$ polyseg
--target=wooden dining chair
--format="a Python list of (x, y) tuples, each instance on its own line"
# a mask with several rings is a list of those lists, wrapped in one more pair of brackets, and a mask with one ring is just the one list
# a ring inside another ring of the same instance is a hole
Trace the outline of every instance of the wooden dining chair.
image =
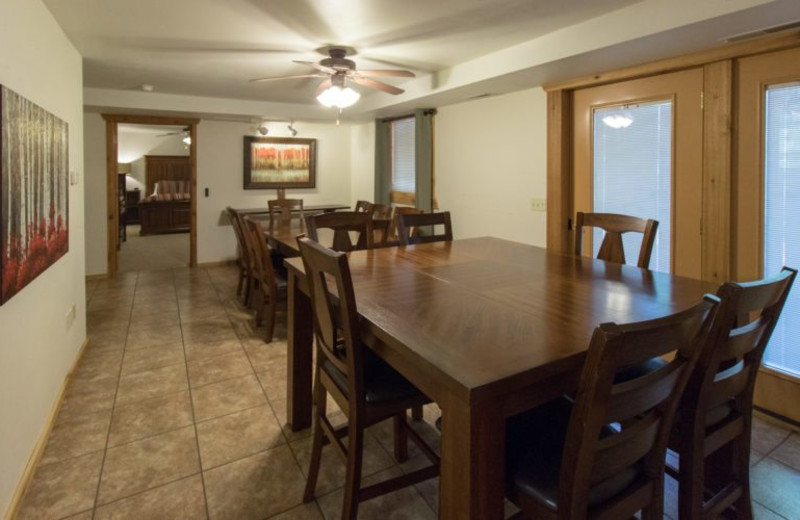
[(283, 220), (290, 220), (293, 212), (297, 212), (300, 219), (304, 218), (303, 205), (303, 199), (275, 199), (268, 201), (268, 206), (270, 218), (273, 221), (276, 217)]
[[(660, 319), (621, 325), (606, 323), (596, 327), (591, 340), (575, 399), (564, 397), (508, 420), (506, 445), (507, 495), (522, 511), (518, 518), (590, 519), (629, 519), (640, 510), (642, 520), (661, 520), (663, 515), (664, 462), (669, 434), (681, 394), (701, 353), (712, 345), (708, 340), (719, 299), (708, 294), (702, 301), (688, 309)], [(656, 371), (619, 383), (614, 380), (618, 373), (655, 356), (674, 355), (671, 361)]]
[(400, 215), (413, 214), (420, 214), (424, 213), (424, 210), (413, 207), (401, 206), (396, 206), (394, 209), (394, 213), (385, 238), (383, 245), (387, 246), (398, 245), (400, 244), (400, 239), (398, 233), (398, 221)]
[[(237, 243), (237, 258), (236, 262), (239, 269), (239, 277), (236, 294), (243, 297), (243, 302), (247, 305), (250, 300), (252, 282), (253, 278), (251, 268), (251, 262), (248, 245), (245, 240), (241, 216), (230, 206), (226, 208), (226, 212), (233, 228)], [(244, 295), (242, 292), (244, 288)]]
[(354, 207), (354, 211), (357, 212), (366, 212), (370, 209), (369, 208), (372, 203), (368, 201), (362, 200), (358, 200), (355, 205)]
[(722, 285), (717, 294), (722, 300), (712, 338), (716, 347), (703, 353), (690, 379), (679, 409), (678, 418), (668, 447), (679, 455), (679, 469), (668, 465), (667, 471), (679, 481), (679, 511), (681, 519), (711, 519), (731, 512), (733, 518), (752, 520), (753, 516), (750, 498), (749, 469), (754, 386), (764, 352), (783, 308), (797, 273), (794, 269), (784, 268), (778, 275), (765, 280), (741, 284), (729, 282)]
[[(374, 224), (369, 212), (335, 212), (333, 213), (325, 213), (309, 216), (305, 218), (308, 237), (315, 241), (319, 242), (319, 229), (329, 229), (333, 231), (332, 249), (345, 252), (355, 250), (370, 249), (374, 247)], [(357, 237), (353, 240), (354, 233)]]
[(623, 244), (622, 235), (629, 232), (637, 232), (643, 234), (642, 242), (637, 263), (638, 267), (648, 269), (658, 226), (658, 221), (650, 219), (645, 219), (624, 215), (605, 213), (589, 213), (577, 212), (575, 226), (575, 255), (580, 256), (582, 252), (583, 242), (583, 227), (596, 227), (604, 230), (605, 234), (596, 258), (607, 261), (624, 264), (626, 260)]
[[(440, 213), (403, 214), (398, 217), (398, 235), (402, 244), (407, 245), (443, 241), (452, 241), (453, 239), (451, 220), (449, 212), (438, 212)], [(436, 226), (442, 226), (441, 232), (436, 233)]]
[(286, 298), (286, 281), (277, 278), (273, 269), (270, 252), (267, 246), (264, 231), (259, 221), (246, 216), (243, 220), (244, 224), (249, 253), (253, 259), (253, 269), (256, 279), (256, 283), (253, 289), (258, 294), (258, 302), (255, 320), (256, 326), (261, 326), (265, 315), (267, 319), (265, 337), (267, 343), (272, 341), (277, 310), (277, 300)]
[[(407, 422), (407, 409), (429, 403), (430, 399), (362, 343), (355, 297), (347, 255), (327, 248), (305, 237), (297, 237), (312, 302), (317, 350), (314, 388), (315, 414), (311, 460), (303, 500), (309, 502), (314, 499), (323, 446), (329, 442), (347, 466), (341, 519), (356, 519), (360, 502), (437, 476), (439, 472), (439, 457)], [(361, 481), (365, 428), (388, 419), (394, 420), (394, 455), (399, 463), (408, 459), (407, 442), (409, 436), (432, 463), (428, 466), (363, 488)], [(345, 425), (334, 427), (326, 416), (327, 395), (331, 396), (348, 419)]]

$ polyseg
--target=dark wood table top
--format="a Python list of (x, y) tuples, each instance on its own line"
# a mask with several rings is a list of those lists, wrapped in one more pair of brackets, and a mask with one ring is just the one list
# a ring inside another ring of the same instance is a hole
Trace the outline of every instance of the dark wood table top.
[[(657, 318), (689, 306), (717, 288), (709, 283), (592, 259), (552, 253), (541, 248), (495, 238), (477, 238), (404, 247), (396, 247), (353, 252), (349, 256), (359, 314), (364, 318), (366, 341), (380, 346), (380, 354), (391, 362), (412, 363), (428, 377), (414, 381), (425, 385), (424, 379), (438, 382), (467, 403), (505, 394), (537, 381), (573, 372), (582, 364), (593, 329), (602, 322), (624, 323)], [(295, 239), (297, 229), (286, 228), (272, 236), (277, 240)], [(302, 261), (298, 258), (285, 261), (290, 269), (302, 274)], [(436, 394), (435, 389), (421, 388)]]
[[(350, 205), (338, 204), (319, 204), (315, 205), (308, 205), (303, 208), (303, 211), (311, 213), (320, 212), (327, 212), (341, 210), (347, 210), (352, 209)], [(234, 209), (235, 212), (245, 215), (264, 214), (269, 214), (269, 208), (265, 207), (259, 208), (242, 208)], [(292, 209), (293, 212), (299, 212), (299, 209)]]

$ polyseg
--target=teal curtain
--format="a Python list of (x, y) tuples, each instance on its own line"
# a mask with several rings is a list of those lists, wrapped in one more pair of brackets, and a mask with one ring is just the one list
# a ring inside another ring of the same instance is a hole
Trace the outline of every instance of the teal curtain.
[(436, 109), (420, 109), (415, 111), (415, 195), (416, 207), (428, 213), (432, 211), (432, 201), (433, 197), (432, 188), (433, 164), (433, 119), (436, 113)]
[(374, 194), (374, 202), (380, 204), (389, 205), (390, 201), (391, 181), (391, 123), (382, 119), (375, 119), (375, 171)]

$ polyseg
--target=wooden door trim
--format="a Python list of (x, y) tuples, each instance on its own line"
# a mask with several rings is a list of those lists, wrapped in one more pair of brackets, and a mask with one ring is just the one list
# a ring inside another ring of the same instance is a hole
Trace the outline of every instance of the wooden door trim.
[(547, 118), (547, 220), (546, 229), (547, 233), (546, 244), (548, 250), (569, 254), (572, 249), (573, 233), (569, 224), (573, 211), (572, 180), (572, 92), (564, 90), (547, 92), (548, 113)]
[(190, 226), (190, 267), (196, 267), (197, 263), (197, 128), (200, 118), (171, 117), (127, 114), (101, 114), (106, 123), (106, 161), (107, 201), (107, 276), (112, 277), (116, 275), (118, 268), (118, 256), (116, 246), (119, 223), (117, 194), (118, 148), (118, 127), (119, 123), (186, 126), (190, 128), (191, 197), (190, 202), (191, 217)]

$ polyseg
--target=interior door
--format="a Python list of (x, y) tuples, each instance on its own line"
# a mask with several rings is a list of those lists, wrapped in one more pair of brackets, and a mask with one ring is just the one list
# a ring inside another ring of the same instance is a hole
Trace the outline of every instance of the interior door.
[[(703, 71), (699, 68), (578, 90), (574, 94), (573, 129), (574, 203), (575, 211), (618, 213), (659, 220), (659, 227), (650, 268), (696, 278), (701, 278), (701, 232), (703, 115), (702, 110)], [(641, 237), (630, 237), (625, 239), (626, 261), (635, 265)], [(587, 255), (596, 253), (602, 234), (585, 232), (583, 250)]]
[[(800, 269), (800, 48), (740, 59), (738, 64), (736, 170), (734, 181), (733, 228), (733, 271), (735, 280), (746, 281), (776, 274), (783, 265)], [(756, 404), (782, 416), (800, 421), (800, 287), (794, 285), (765, 354), (762, 371), (756, 382)]]

